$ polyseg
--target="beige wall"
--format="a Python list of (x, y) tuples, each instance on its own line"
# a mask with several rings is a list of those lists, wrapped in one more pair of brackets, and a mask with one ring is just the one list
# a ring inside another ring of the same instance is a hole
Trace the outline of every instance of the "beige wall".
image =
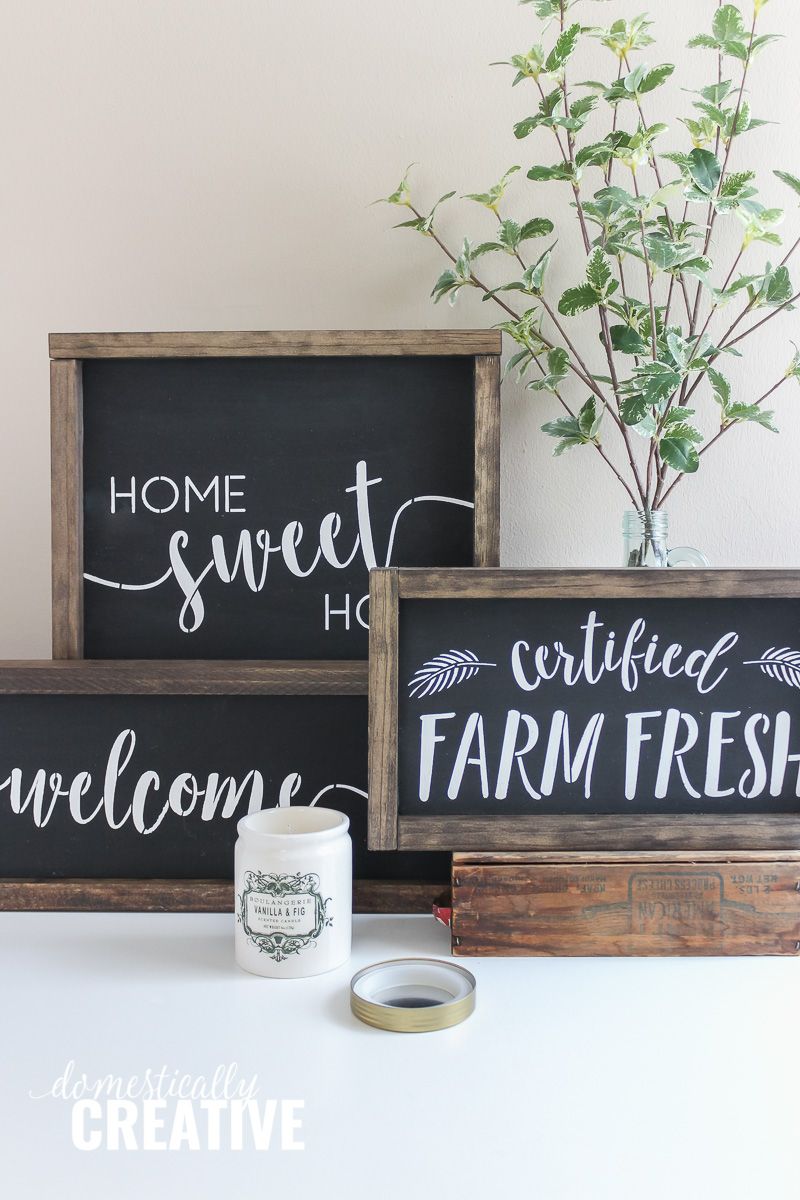
[[(0, 656), (49, 656), (48, 331), (468, 326), (496, 321), (497, 314), (470, 294), (453, 310), (426, 297), (443, 264), (435, 244), (389, 228), (396, 210), (367, 203), (392, 189), (409, 161), (416, 158), (415, 194), (426, 205), (447, 190), (481, 191), (513, 163), (552, 160), (545, 131), (516, 143), (510, 126), (534, 108), (529, 85), (511, 89), (509, 71), (487, 64), (529, 47), (538, 25), (530, 9), (508, 0), (227, 0), (3, 0), (0, 10), (2, 146), (2, 407)], [(508, 383), (503, 394), (503, 556), (505, 565), (617, 565), (623, 494), (591, 450), (555, 459), (538, 426), (557, 412), (551, 402)], [(698, 477), (684, 483), (670, 507), (675, 538), (701, 546), (716, 565), (798, 566), (800, 395), (792, 382), (778, 396), (780, 440), (757, 428), (731, 434)], [(758, 62), (753, 77), (755, 113), (783, 121), (740, 140), (734, 165), (757, 168), (769, 203), (788, 203), (787, 242), (800, 235), (800, 214), (770, 172), (774, 165), (800, 174), (799, 92), (794, 64), (800, 41), (800, 9), (788, 0), (772, 0), (762, 24), (790, 36)], [(650, 60), (679, 62), (677, 75), (646, 107), (688, 105), (679, 88), (708, 82), (714, 56), (681, 49), (691, 32), (710, 26), (715, 0), (650, 0), (660, 41)], [(800, 339), (800, 314), (779, 317), (736, 375), (741, 398), (754, 399), (777, 377), (790, 356), (788, 338)], [(520, 181), (509, 194), (508, 216), (565, 215), (566, 189)], [(440, 227), (449, 240), (492, 233), (490, 214), (463, 200), (445, 208)], [(583, 257), (572, 233), (563, 239), (554, 278), (565, 286), (579, 281)], [(608, 22), (640, 5), (582, 3), (581, 19)], [(581, 76), (611, 75), (613, 59), (599, 48), (579, 64)], [(586, 353), (600, 366), (594, 321), (574, 322)]]

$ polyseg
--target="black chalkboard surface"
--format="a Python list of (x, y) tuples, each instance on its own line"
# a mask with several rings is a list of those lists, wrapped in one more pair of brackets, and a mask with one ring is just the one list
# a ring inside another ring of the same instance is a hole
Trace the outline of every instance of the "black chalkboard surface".
[[(366, 697), (362, 695), (155, 694), (48, 694), (40, 692), (0, 695), (0, 877), (167, 879), (231, 879), (237, 820), (249, 811), (278, 805), (319, 804), (350, 815), (356, 879), (447, 878), (447, 855), (372, 853), (366, 848)], [(93, 680), (96, 664), (64, 664), (58, 673), (32, 664), (21, 669), (0, 668), (0, 689), (11, 678), (30, 688), (70, 687), (64, 672), (73, 674), (76, 688), (103, 690), (103, 678)], [(172, 664), (152, 664), (145, 675), (136, 677), (125, 663), (122, 668), (136, 687), (175, 687)]]
[(366, 659), (368, 646), (368, 572), (377, 565), (446, 566), (497, 565), (498, 553), (499, 352), (496, 332), (382, 334), (369, 331), (347, 334), (125, 335), (52, 335), (54, 614), (55, 658)]
[[(710, 829), (736, 827), (723, 818), (775, 822), (785, 813), (796, 838), (800, 811), (800, 574), (794, 573), (724, 572), (400, 572), (376, 572), (373, 606), (379, 613), (371, 672), (372, 767), (369, 790), (376, 797), (394, 794), (401, 846), (432, 844), (449, 823), (453, 847), (473, 848), (458, 841), (459, 830), (488, 830), (486, 848), (493, 848), (492, 821), (500, 832), (558, 828), (557, 819), (612, 818), (620, 830), (624, 821), (677, 820), (687, 828), (698, 814)], [(389, 731), (386, 755), (374, 737), (380, 720)], [(387, 588), (395, 590), (395, 602), (386, 604)]]
[(458, 599), (433, 604), (417, 599), (400, 602), (399, 799), (402, 814), (644, 813), (745, 812), (800, 812), (800, 600), (716, 600), (507, 600), (500, 602)]

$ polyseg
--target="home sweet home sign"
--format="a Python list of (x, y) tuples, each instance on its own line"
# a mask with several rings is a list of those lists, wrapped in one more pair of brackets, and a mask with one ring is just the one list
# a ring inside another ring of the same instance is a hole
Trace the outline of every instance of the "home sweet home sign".
[(353, 332), (51, 335), (54, 654), (55, 658), (366, 659), (368, 646), (368, 571), (376, 566), (490, 566), (499, 564), (499, 331)]

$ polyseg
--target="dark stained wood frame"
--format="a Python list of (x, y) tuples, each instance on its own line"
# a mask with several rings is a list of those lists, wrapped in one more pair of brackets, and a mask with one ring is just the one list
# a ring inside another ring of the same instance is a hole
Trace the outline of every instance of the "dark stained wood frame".
[(369, 845), (371, 849), (482, 851), (556, 851), (737, 849), (792, 850), (800, 847), (800, 814), (713, 815), (707, 814), (646, 815), (404, 816), (398, 814), (398, 659), (400, 599), (516, 599), (697, 598), (705, 600), (746, 597), (800, 599), (800, 571), (630, 570), (608, 571), (480, 570), (470, 569), (452, 570), (387, 568), (371, 572), (369, 790)]
[(492, 330), (406, 331), (363, 331), (51, 334), (52, 611), (54, 659), (83, 659), (83, 431), (82, 360), (102, 358), (166, 358), (330, 356), (458, 356), (474, 358), (475, 443), (474, 560), (476, 567), (499, 566), (499, 509), (500, 393), (501, 332)]
[[(296, 662), (151, 660), (117, 661), (45, 661), (23, 660), (0, 662), (0, 694), (101, 695), (105, 694), (190, 695), (366, 695), (368, 666), (367, 662)], [(0, 910), (63, 911), (164, 911), (233, 912), (233, 880), (135, 879), (27, 879), (5, 878), (0, 879)], [(354, 885), (354, 909), (358, 912), (430, 912), (432, 901), (445, 885), (446, 880), (355, 880)]]

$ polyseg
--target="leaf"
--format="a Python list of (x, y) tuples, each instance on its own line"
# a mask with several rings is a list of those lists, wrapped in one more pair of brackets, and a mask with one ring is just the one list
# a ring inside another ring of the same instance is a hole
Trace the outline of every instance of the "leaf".
[(730, 93), (732, 88), (732, 81), (726, 81), (718, 82), (701, 89), (698, 93), (708, 102), (716, 106), (721, 106), (724, 101)]
[(563, 440), (559, 443), (553, 452), (554, 456), (559, 456), (569, 449), (588, 444), (582, 437), (570, 437)]
[(639, 334), (629, 326), (623, 325), (615, 325), (609, 329), (613, 349), (620, 353), (632, 355), (643, 356), (648, 353), (648, 348)]
[(556, 393), (559, 385), (569, 371), (569, 358), (565, 349), (558, 347), (554, 347), (547, 354), (547, 371), (543, 378), (532, 381), (527, 385), (528, 389), (536, 391), (548, 391)]
[(484, 667), (495, 667), (495, 663), (481, 662), (476, 654), (469, 650), (461, 651), (452, 651), (443, 653), (428, 661), (416, 672), (408, 685), (410, 697), (421, 698), (446, 690), (474, 676)]
[(535, 129), (540, 127), (544, 122), (543, 114), (535, 114), (516, 123), (513, 128), (515, 137), (520, 140), (528, 136)]
[(767, 282), (766, 291), (759, 296), (760, 301), (770, 306), (781, 306), (792, 298), (793, 291), (789, 272), (787, 266), (781, 265), (772, 273)]
[(503, 247), (513, 253), (519, 244), (521, 237), (521, 226), (512, 220), (505, 220), (501, 222), (499, 231), (498, 238)]
[(579, 428), (584, 437), (590, 440), (594, 439), (599, 431), (603, 419), (604, 409), (601, 405), (598, 415), (597, 401), (594, 396), (590, 396), (579, 412), (578, 419)]
[(571, 416), (556, 419), (541, 426), (542, 431), (549, 436), (560, 438), (565, 437), (574, 437), (580, 439), (582, 435), (577, 418)]
[(545, 62), (544, 68), (547, 73), (552, 74), (557, 72), (565, 65), (575, 48), (581, 31), (581, 24), (575, 23), (561, 33), (553, 49)]
[(686, 274), (692, 275), (702, 279), (713, 269), (713, 263), (708, 257), (700, 256), (680, 264), (680, 272)]
[(774, 410), (767, 410), (759, 409), (759, 415), (747, 418), (751, 421), (760, 425), (769, 431), (778, 434), (779, 430), (774, 424), (773, 419), (775, 415)]
[(666, 334), (667, 345), (672, 356), (679, 368), (684, 369), (688, 366), (689, 358), (689, 345), (684, 339), (674, 332), (670, 331)]
[(714, 393), (714, 397), (725, 413), (731, 400), (731, 386), (729, 381), (716, 369), (710, 368), (708, 372), (708, 377)]
[(794, 651), (787, 647), (780, 648), (770, 647), (759, 659), (745, 661), (743, 665), (754, 665), (759, 666), (763, 673), (791, 687), (800, 687), (800, 652)]
[[(667, 435), (668, 439), (672, 441), (680, 439), (684, 439), (692, 443), (701, 443), (704, 439), (702, 434), (689, 422), (685, 420), (676, 420), (669, 425), (669, 430)], [(678, 417), (679, 415), (682, 410), (678, 410)]]
[(622, 398), (620, 405), (620, 415), (625, 425), (637, 426), (644, 420), (653, 406), (647, 396), (642, 393), (636, 393)]
[(556, 243), (554, 243), (545, 250), (538, 260), (529, 267), (524, 273), (523, 278), (528, 287), (532, 292), (537, 293), (543, 291), (545, 275), (550, 261), (551, 255)]
[(572, 171), (571, 164), (564, 162), (551, 167), (535, 166), (527, 172), (527, 177), (532, 180), (537, 182), (570, 180), (572, 177)]
[(575, 158), (576, 167), (581, 168), (593, 165), (600, 166), (605, 166), (611, 157), (612, 149), (608, 142), (592, 143), (584, 146), (576, 153)]
[(658, 424), (651, 412), (647, 414), (640, 422), (630, 425), (629, 428), (640, 436), (649, 439), (657, 432)]
[(773, 423), (774, 411), (762, 409), (758, 404), (747, 404), (738, 402), (729, 406), (725, 414), (726, 422), (731, 423), (739, 423), (748, 422), (757, 423), (768, 430), (777, 434), (778, 430)]
[(721, 166), (716, 156), (712, 152), (696, 147), (689, 155), (689, 171), (694, 182), (707, 195), (713, 193), (720, 179), (721, 173)]
[(593, 253), (588, 262), (586, 273), (588, 282), (598, 293), (604, 293), (612, 275), (610, 264), (606, 255), (599, 246)]
[(659, 448), (662, 460), (669, 466), (681, 473), (691, 474), (697, 472), (699, 465), (699, 456), (691, 440), (684, 437), (662, 437)]
[(496, 213), (499, 203), (503, 196), (507, 182), (512, 175), (521, 169), (516, 165), (508, 169), (497, 184), (493, 185), (487, 192), (481, 193), (465, 194), (462, 198), (470, 199), (485, 206)]
[(524, 360), (528, 360), (523, 367), (519, 371), (517, 377), (520, 381), (528, 365), (530, 365), (531, 353), (528, 349), (522, 349), (509, 358), (505, 366), (503, 374), (503, 380)]
[(530, 239), (549, 235), (554, 230), (553, 222), (545, 218), (533, 218), (524, 224), (521, 228), (519, 242)]
[(407, 168), (403, 178), (395, 191), (386, 198), (381, 198), (373, 202), (373, 204), (386, 203), (408, 207), (410, 203), (410, 191), (408, 183), (408, 176), (411, 169), (417, 163), (412, 163)]
[(597, 290), (589, 284), (585, 284), (567, 289), (563, 294), (558, 305), (559, 314), (573, 316), (588, 310), (600, 303), (601, 297)]
[(666, 63), (655, 68), (647, 74), (641, 82), (637, 90), (643, 95), (662, 85), (674, 72), (676, 66)]
[(704, 48), (717, 49), (719, 44), (717, 40), (710, 35), (704, 34), (698, 34), (691, 38), (687, 44), (688, 48)]
[(735, 57), (741, 61), (746, 62), (748, 55), (748, 50), (747, 46), (744, 42), (732, 40), (721, 43), (721, 48), (724, 55)]
[(613, 186), (598, 190), (594, 195), (595, 200), (609, 207), (609, 213), (621, 209), (634, 213), (638, 211), (639, 202), (638, 198), (621, 188)]
[(766, 46), (782, 39), (784, 35), (776, 34), (769, 34), (767, 35), (761, 35), (753, 39), (751, 49), (751, 53), (753, 57), (757, 56)]
[(585, 117), (596, 108), (599, 101), (597, 96), (593, 95), (587, 95), (574, 102), (570, 107), (570, 115), (575, 118), (580, 118)]
[(741, 40), (746, 34), (743, 18), (738, 8), (734, 5), (726, 4), (719, 8), (715, 14), (712, 24), (712, 32), (718, 44), (733, 40)]
[(631, 95), (639, 91), (641, 83), (644, 78), (647, 68), (647, 63), (641, 63), (623, 79), (622, 83), (625, 91)]
[(776, 170), (772, 173), (776, 176), (799, 195), (800, 195), (800, 178), (787, 172)]

